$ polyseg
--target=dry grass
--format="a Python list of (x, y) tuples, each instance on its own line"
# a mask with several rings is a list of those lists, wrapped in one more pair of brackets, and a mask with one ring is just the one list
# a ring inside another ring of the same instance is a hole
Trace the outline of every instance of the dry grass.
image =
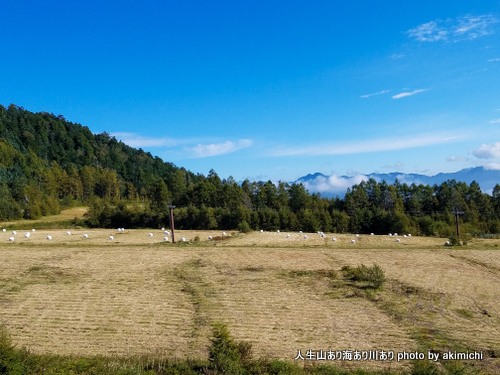
[(27, 224), (31, 223), (44, 222), (55, 222), (60, 221), (71, 220), (75, 218), (82, 219), (87, 211), (89, 207), (74, 207), (69, 209), (63, 210), (59, 214), (55, 215), (45, 216), (40, 219), (34, 220), (22, 220), (12, 221), (0, 222), (0, 227), (4, 225)]
[[(130, 354), (161, 353), (177, 357), (206, 356), (210, 324), (216, 321), (226, 322), (236, 339), (252, 342), (255, 355), (293, 360), (299, 350), (376, 350), (413, 351), (424, 346), (438, 348), (467, 348), (500, 353), (500, 253), (495, 246), (497, 240), (475, 240), (467, 250), (443, 247), (444, 239), (410, 237), (397, 242), (394, 237), (337, 235), (337, 243), (310, 233), (307, 240), (297, 233), (254, 233), (232, 236), (228, 240), (208, 241), (207, 235), (220, 236), (220, 231), (176, 231), (176, 240), (183, 236), (190, 242), (199, 235), (201, 243), (163, 243), (163, 232), (159, 230), (128, 230), (123, 233), (115, 230), (78, 230), (67, 236), (64, 230), (37, 231), (27, 239), (19, 232), (14, 244), (8, 242), (9, 233), (0, 233), (0, 320), (6, 324), (16, 343), (29, 347), (36, 352), (92, 354)], [(384, 291), (365, 297), (365, 291), (342, 280), (340, 268), (345, 265), (355, 266), (361, 264), (380, 264), (389, 280)], [(398, 368), (409, 363), (384, 362), (363, 362), (365, 366)], [(499, 360), (489, 359), (482, 365), (499, 369)], [(52, 242), (45, 239), (47, 234), (54, 236)]]

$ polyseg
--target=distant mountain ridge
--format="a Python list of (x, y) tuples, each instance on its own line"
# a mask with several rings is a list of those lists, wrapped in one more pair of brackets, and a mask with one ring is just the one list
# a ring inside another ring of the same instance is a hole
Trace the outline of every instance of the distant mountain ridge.
[(333, 174), (329, 176), (319, 173), (309, 174), (294, 181), (296, 183), (302, 183), (311, 193), (315, 192), (327, 197), (344, 196), (347, 188), (355, 184), (359, 184), (362, 180), (374, 179), (378, 182), (386, 181), (389, 184), (393, 184), (397, 178), (400, 183), (404, 183), (411, 185), (411, 183), (429, 185), (440, 184), (445, 181), (454, 179), (458, 182), (464, 182), (469, 185), (472, 181), (476, 181), (483, 192), (490, 193), (496, 184), (500, 184), (500, 170), (492, 170), (481, 167), (463, 169), (459, 171), (450, 173), (439, 173), (433, 176), (429, 176), (421, 174), (409, 174), (397, 172), (383, 173), (360, 174), (353, 176), (340, 175)]

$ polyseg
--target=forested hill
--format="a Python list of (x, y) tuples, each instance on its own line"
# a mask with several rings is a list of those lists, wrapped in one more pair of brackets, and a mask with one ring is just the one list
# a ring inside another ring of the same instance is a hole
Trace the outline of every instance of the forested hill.
[[(16, 150), (25, 156), (33, 154), (43, 161), (51, 163), (55, 161), (62, 169), (67, 170), (73, 168), (80, 169), (85, 166), (97, 168), (105, 168), (115, 170), (120, 178), (133, 184), (139, 189), (147, 185), (147, 179), (163, 177), (169, 177), (178, 169), (173, 164), (164, 162), (159, 158), (145, 152), (141, 149), (137, 150), (118, 141), (107, 133), (103, 133), (95, 135), (87, 127), (67, 121), (62, 115), (56, 116), (47, 112), (33, 113), (12, 104), (7, 109), (0, 104), (0, 137), (5, 139)], [(194, 178), (193, 174), (188, 173), (189, 177)]]
[(231, 177), (221, 180), (213, 170), (206, 176), (187, 171), (150, 154), (130, 147), (104, 133), (95, 135), (86, 127), (66, 121), (63, 116), (57, 116), (45, 112), (33, 113), (12, 104), (7, 108), (0, 105), (0, 221), (23, 218), (31, 219), (59, 212), (61, 208), (79, 204), (90, 205), (88, 218), (79, 225), (107, 227), (160, 227), (168, 225), (168, 204), (172, 201), (178, 206), (175, 211), (176, 223), (180, 229), (239, 229), (243, 231), (254, 229), (368, 233), (372, 232), (381, 234), (390, 232), (448, 236), (454, 232), (454, 216), (451, 212), (456, 209), (463, 212), (462, 220), (464, 233), (500, 233), (500, 184), (495, 186), (491, 195), (483, 193), (476, 181), (469, 184), (452, 180), (435, 186), (379, 182), (372, 179), (349, 188), (344, 198), (327, 199), (317, 194), (309, 194), (302, 184), (245, 181), (240, 185)]
[(95, 135), (87, 127), (67, 121), (62, 115), (57, 116), (46, 112), (34, 113), (12, 104), (6, 108), (0, 104), (0, 219), (33, 218), (58, 212), (61, 205), (70, 205), (75, 201), (85, 203), (92, 197), (109, 198), (146, 197), (151, 187), (160, 180), (169, 181), (178, 185), (194, 182), (201, 177), (151, 155), (150, 153), (130, 147), (105, 133)]

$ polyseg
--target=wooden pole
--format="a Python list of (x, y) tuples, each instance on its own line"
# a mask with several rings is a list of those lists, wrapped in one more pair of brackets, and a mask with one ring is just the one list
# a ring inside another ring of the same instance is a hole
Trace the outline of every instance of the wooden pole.
[(457, 238), (460, 239), (459, 220), (459, 215), (465, 214), (464, 213), (463, 211), (459, 211), (458, 208), (454, 208), (456, 209), (451, 213), (455, 214), (456, 224), (456, 226)]

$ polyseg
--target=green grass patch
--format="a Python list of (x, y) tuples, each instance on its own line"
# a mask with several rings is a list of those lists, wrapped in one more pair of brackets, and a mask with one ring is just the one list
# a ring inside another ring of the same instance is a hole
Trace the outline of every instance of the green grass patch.
[(474, 318), (474, 314), (468, 310), (466, 309), (456, 309), (455, 311), (460, 315), (463, 317), (468, 318)]

